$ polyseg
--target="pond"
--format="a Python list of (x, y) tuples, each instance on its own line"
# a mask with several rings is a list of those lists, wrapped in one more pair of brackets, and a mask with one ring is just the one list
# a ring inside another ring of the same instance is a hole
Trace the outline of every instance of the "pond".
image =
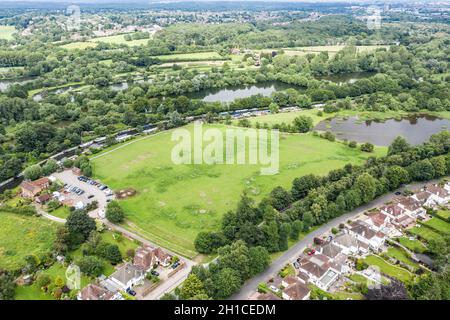
[(7, 90), (10, 86), (14, 84), (18, 84), (22, 85), (27, 83), (35, 79), (36, 78), (24, 78), (12, 80), (0, 80), (0, 92), (3, 92)]
[(275, 81), (268, 82), (264, 82), (250, 85), (233, 86), (224, 88), (216, 88), (206, 89), (199, 92), (191, 93), (185, 95), (191, 98), (196, 99), (200, 99), (206, 102), (221, 102), (228, 103), (233, 101), (238, 98), (244, 98), (259, 94), (266, 96), (270, 96), (273, 92), (285, 90), (291, 88), (295, 89), (300, 90), (300, 87), (279, 82)]
[(428, 140), (430, 136), (441, 131), (450, 129), (450, 121), (429, 115), (420, 114), (397, 119), (389, 119), (384, 121), (370, 120), (363, 121), (356, 117), (343, 118), (337, 117), (320, 122), (314, 129), (321, 131), (329, 131), (333, 133), (341, 140), (346, 139), (350, 141), (354, 140), (361, 143), (368, 142), (381, 146), (388, 146), (398, 136), (402, 136), (411, 144), (415, 145), (420, 144)]
[(324, 80), (328, 81), (341, 85), (345, 83), (353, 83), (361, 79), (369, 78), (377, 74), (376, 72), (354, 72), (354, 73), (332, 74), (331, 75), (319, 76), (316, 78), (319, 80)]

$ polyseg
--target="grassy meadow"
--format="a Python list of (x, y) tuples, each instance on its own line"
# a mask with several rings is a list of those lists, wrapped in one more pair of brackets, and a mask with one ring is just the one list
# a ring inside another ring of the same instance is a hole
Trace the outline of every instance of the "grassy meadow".
[[(241, 194), (245, 190), (257, 200), (268, 194), (275, 186), (281, 185), (289, 189), (294, 178), (309, 173), (324, 174), (333, 169), (339, 168), (348, 163), (361, 163), (371, 154), (363, 153), (337, 142), (333, 143), (310, 134), (296, 135), (281, 134), (280, 139), (280, 171), (278, 175), (262, 176), (258, 165), (174, 165), (171, 160), (171, 150), (177, 143), (171, 140), (171, 130), (154, 135), (134, 140), (131, 144), (116, 146), (92, 158), (95, 176), (115, 190), (130, 187), (137, 190), (138, 195), (120, 202), (126, 212), (128, 220), (127, 227), (136, 231), (156, 242), (186, 256), (195, 256), (195, 252), (193, 242), (198, 232), (219, 229), (221, 217), (228, 210), (234, 209)], [(220, 125), (207, 125), (204, 129), (210, 127), (219, 128), (223, 131), (228, 127)], [(385, 149), (377, 148), (376, 154), (384, 153)], [(185, 127), (192, 131), (193, 125)]]
[(130, 46), (135, 46), (146, 45), (150, 39), (144, 39), (132, 40), (128, 41), (124, 39), (126, 34), (119, 34), (121, 35), (117, 35), (102, 37), (94, 38), (87, 41), (93, 43), (101, 42), (111, 44), (115, 44), (119, 45), (124, 44)]
[(26, 216), (4, 212), (0, 212), (0, 269), (15, 270), (23, 266), (25, 256), (30, 255), (34, 255), (39, 256), (46, 253), (51, 250), (55, 237), (57, 224), (43, 218)]
[(10, 40), (13, 39), (13, 34), (17, 31), (14, 26), (0, 25), (0, 39)]

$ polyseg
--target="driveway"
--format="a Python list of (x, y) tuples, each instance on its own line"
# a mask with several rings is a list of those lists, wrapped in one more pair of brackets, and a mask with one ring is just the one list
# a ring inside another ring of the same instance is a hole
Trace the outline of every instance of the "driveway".
[[(357, 216), (372, 208), (380, 206), (396, 197), (392, 192), (376, 199), (368, 204), (360, 207), (352, 211), (337, 217), (308, 234), (301, 240), (285, 252), (279, 258), (272, 262), (268, 268), (262, 273), (248, 280), (237, 294), (234, 295), (229, 299), (234, 300), (246, 300), (256, 289), (259, 283), (266, 282), (271, 278), (278, 274), (279, 270), (283, 268), (286, 264), (294, 262), (294, 261), (298, 256), (308, 245), (312, 244), (315, 237), (319, 237), (323, 234), (327, 232), (332, 228), (337, 226), (341, 223), (345, 223), (347, 220), (352, 219)], [(417, 189), (422, 187), (424, 183), (412, 184), (399, 189), (398, 191), (402, 191), (405, 189)], [(433, 183), (437, 182), (437, 180), (429, 182)]]

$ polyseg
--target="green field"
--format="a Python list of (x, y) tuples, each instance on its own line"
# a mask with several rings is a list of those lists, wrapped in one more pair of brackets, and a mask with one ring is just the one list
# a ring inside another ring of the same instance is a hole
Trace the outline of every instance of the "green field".
[(424, 244), (418, 240), (410, 240), (409, 238), (405, 237), (401, 237), (398, 242), (410, 250), (417, 253), (421, 253), (425, 252), (426, 248)]
[(57, 225), (54, 223), (39, 217), (31, 217), (10, 213), (0, 212), (0, 267), (9, 270), (15, 270), (24, 265), (24, 257), (28, 255), (34, 255), (39, 256), (50, 251), (54, 242)]
[(371, 255), (367, 257), (363, 260), (369, 265), (371, 265), (379, 267), (381, 272), (387, 275), (397, 279), (403, 282), (407, 282), (411, 280), (412, 280), (413, 276), (414, 275), (405, 269), (390, 264), (380, 257), (372, 255)]
[[(332, 45), (328, 46), (310, 46), (306, 47), (284, 48), (284, 50), (286, 55), (299, 55), (301, 56), (312, 53), (313, 54), (317, 54), (321, 52), (328, 52), (329, 56), (332, 57), (338, 52), (345, 48), (345, 45)], [(380, 45), (375, 45), (371, 46), (356, 46), (357, 53), (373, 51), (379, 48), (387, 48), (390, 46)], [(272, 51), (274, 49), (269, 49)]]
[[(295, 118), (301, 115), (308, 116), (312, 118), (315, 125), (321, 121), (326, 119), (328, 117), (332, 116), (332, 114), (326, 114), (321, 117), (317, 115), (318, 110), (312, 109), (308, 109), (304, 110), (289, 112), (282, 112), (274, 114), (270, 114), (261, 116), (247, 118), (253, 126), (258, 122), (262, 125), (266, 122), (269, 126), (273, 126), (275, 124), (280, 124), (284, 122), (285, 124), (289, 124), (293, 122)], [(235, 121), (236, 124), (239, 121)]]
[(63, 45), (60, 47), (70, 50), (78, 49), (83, 50), (88, 48), (92, 48), (97, 46), (97, 43), (92, 42), (88, 42), (78, 41), (80, 42), (75, 42)]
[(0, 25), (0, 39), (10, 40), (13, 39), (13, 34), (17, 31), (14, 26), (12, 26)]
[(155, 56), (155, 58), (157, 58), (164, 62), (165, 61), (195, 61), (204, 60), (225, 59), (221, 55), (216, 52), (212, 51), (208, 52), (186, 53), (179, 54), (163, 55)]
[(429, 220), (423, 223), (423, 224), (432, 228), (432, 229), (444, 234), (450, 234), (450, 223), (448, 223), (441, 219), (433, 217)]
[(150, 39), (142, 39), (126, 41), (125, 38), (125, 34), (122, 34), (118, 35), (111, 36), (103, 37), (94, 38), (87, 41), (93, 43), (101, 42), (111, 44), (117, 44), (119, 45), (124, 44), (130, 46), (137, 46), (146, 45)]
[[(131, 187), (138, 191), (138, 195), (132, 198), (120, 201), (129, 219), (128, 227), (142, 234), (150, 239), (179, 253), (188, 256), (195, 256), (193, 241), (199, 231), (219, 229), (221, 216), (228, 210), (234, 209), (242, 191), (247, 190), (251, 196), (260, 199), (278, 185), (289, 188), (294, 178), (309, 173), (324, 174), (333, 169), (339, 168), (348, 163), (360, 163), (371, 154), (363, 153), (339, 143), (333, 143), (311, 135), (280, 135), (280, 174), (261, 177), (258, 165), (174, 165), (171, 160), (171, 148), (177, 144), (171, 141), (171, 131), (167, 131), (120, 146), (111, 153), (107, 152), (93, 157), (94, 175), (115, 190)], [(208, 127), (220, 128), (223, 132), (227, 126), (216, 125)], [(386, 149), (376, 149), (379, 154)], [(191, 124), (187, 129), (192, 130)]]
[(62, 206), (57, 209), (53, 211), (49, 212), (49, 214), (60, 218), (65, 219), (69, 216), (70, 211), (68, 207), (66, 206)]

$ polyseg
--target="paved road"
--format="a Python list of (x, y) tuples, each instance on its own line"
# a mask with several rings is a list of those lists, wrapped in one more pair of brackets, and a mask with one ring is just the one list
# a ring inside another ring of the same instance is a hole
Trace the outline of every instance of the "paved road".
[[(389, 201), (395, 196), (394, 193), (390, 193), (376, 199), (368, 204), (360, 207), (350, 212), (336, 218), (321, 226), (317, 229), (308, 234), (301, 240), (285, 252), (279, 258), (272, 262), (268, 268), (262, 273), (247, 281), (238, 293), (234, 295), (229, 299), (234, 300), (246, 300), (256, 289), (259, 283), (267, 281), (274, 276), (288, 263), (293, 262), (304, 249), (313, 242), (314, 237), (318, 237), (327, 232), (332, 228), (351, 219), (360, 214), (372, 208), (380, 206)], [(419, 189), (424, 183), (408, 185), (403, 188), (399, 189), (399, 191), (406, 189)]]

